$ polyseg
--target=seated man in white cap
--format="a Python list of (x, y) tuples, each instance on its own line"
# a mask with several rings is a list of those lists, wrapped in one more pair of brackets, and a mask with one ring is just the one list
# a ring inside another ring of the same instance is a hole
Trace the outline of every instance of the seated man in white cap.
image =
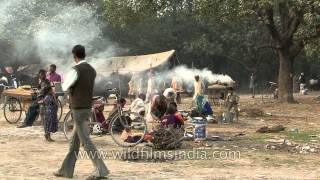
[(167, 100), (168, 104), (170, 102), (176, 102), (177, 93), (175, 92), (173, 88), (169, 88), (165, 89), (165, 91), (163, 92), (163, 96), (165, 96)]

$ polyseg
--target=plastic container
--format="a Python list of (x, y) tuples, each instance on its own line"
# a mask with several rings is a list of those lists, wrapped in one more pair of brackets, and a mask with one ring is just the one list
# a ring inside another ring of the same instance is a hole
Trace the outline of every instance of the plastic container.
[(206, 140), (207, 134), (206, 130), (207, 124), (206, 120), (202, 118), (194, 118), (192, 124), (193, 122), (194, 128), (194, 140), (197, 141), (202, 141)]

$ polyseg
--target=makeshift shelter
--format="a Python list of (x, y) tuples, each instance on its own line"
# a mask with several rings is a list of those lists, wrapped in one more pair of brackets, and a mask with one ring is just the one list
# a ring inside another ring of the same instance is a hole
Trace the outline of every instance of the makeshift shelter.
[(146, 71), (150, 69), (158, 68), (164, 65), (174, 66), (175, 64), (179, 64), (178, 58), (174, 58), (175, 52), (175, 50), (171, 50), (164, 52), (146, 55), (132, 56), (112, 57), (104, 60), (102, 59), (98, 59), (94, 60), (94, 65), (98, 73), (105, 75), (109, 74), (113, 72), (117, 72), (120, 74), (126, 74), (132, 72), (141, 72)]
[[(169, 51), (153, 54), (134, 56), (130, 56), (114, 57), (103, 59), (95, 59), (89, 60), (94, 67), (101, 78), (99, 81), (99, 84), (103, 84), (106, 86), (96, 86), (97, 92), (102, 92), (106, 87), (111, 88), (119, 88), (122, 95), (126, 95), (128, 92), (128, 83), (133, 73), (140, 73), (145, 74), (151, 69), (157, 71), (161, 71), (162, 68), (166, 70), (173, 67), (180, 63), (175, 55), (175, 50), (171, 50)], [(143, 75), (143, 83), (147, 82), (147, 79), (144, 79), (148, 76)], [(143, 87), (148, 87), (144, 83)]]

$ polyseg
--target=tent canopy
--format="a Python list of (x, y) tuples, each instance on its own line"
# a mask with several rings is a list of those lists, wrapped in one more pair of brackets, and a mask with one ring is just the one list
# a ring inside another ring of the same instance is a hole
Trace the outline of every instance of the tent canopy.
[(151, 68), (155, 68), (159, 66), (163, 65), (169, 61), (173, 56), (175, 52), (175, 50), (170, 50), (170, 51), (153, 54), (135, 56), (131, 56), (113, 57), (106, 59), (100, 59), (94, 60), (94, 63), (92, 63), (95, 67), (97, 72), (103, 74), (107, 73), (118, 72), (121, 74), (126, 74), (130, 72), (140, 72), (145, 71)]

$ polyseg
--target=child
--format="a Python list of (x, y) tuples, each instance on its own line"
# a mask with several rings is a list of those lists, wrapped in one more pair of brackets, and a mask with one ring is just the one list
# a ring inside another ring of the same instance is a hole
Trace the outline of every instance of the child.
[(172, 102), (168, 104), (168, 107), (165, 116), (163, 118), (162, 123), (165, 127), (169, 127), (167, 126), (171, 125), (175, 128), (181, 128), (183, 126), (184, 122), (182, 117), (177, 111), (177, 104), (174, 102)]
[(58, 120), (57, 115), (58, 107), (57, 100), (54, 94), (53, 90), (51, 86), (47, 86), (49, 87), (45, 87), (43, 92), (45, 96), (41, 103), (43, 104), (45, 108), (44, 111), (44, 118), (43, 127), (44, 125), (45, 138), (48, 142), (52, 142), (54, 141), (51, 137), (51, 133), (54, 133), (58, 131)]

